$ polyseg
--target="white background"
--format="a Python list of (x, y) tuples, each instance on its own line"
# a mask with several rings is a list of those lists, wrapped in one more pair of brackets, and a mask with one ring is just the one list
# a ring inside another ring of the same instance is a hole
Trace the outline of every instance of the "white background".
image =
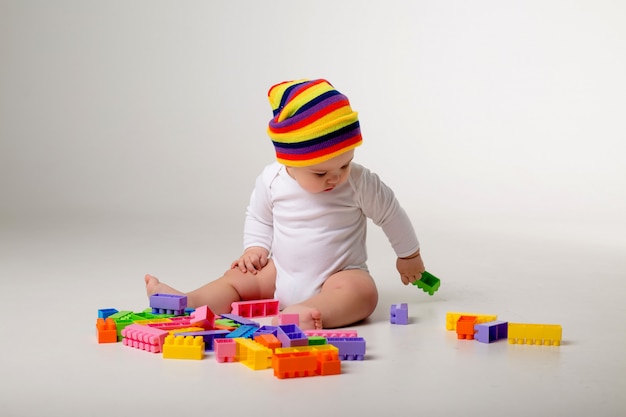
[(191, 213), (238, 222), (256, 173), (272, 159), (272, 148), (264, 129), (272, 114), (265, 94), (273, 83), (296, 78), (326, 78), (349, 97), (360, 116), (365, 140), (357, 159), (380, 173), (417, 217), (438, 223), (502, 222), (505, 227), (534, 226), (550, 233), (560, 226), (590, 233), (589, 238), (623, 243), (626, 177), (622, 146), (626, 105), (625, 6), (619, 2), (597, 1), (454, 2), (269, 2), (72, 2), (1, 2), (0, 136), (2, 211), (10, 213)]
[[(626, 167), (624, 155), (626, 100), (626, 6), (621, 1), (175, 1), (1, 1), (0, 6), (0, 275), (3, 294), (12, 294), (2, 313), (41, 315), (31, 309), (39, 305), (47, 318), (80, 315), (79, 325), (63, 324), (85, 366), (103, 361), (93, 338), (93, 321), (97, 308), (144, 309), (143, 273), (152, 272), (185, 291), (194, 288), (221, 273), (240, 252), (243, 215), (255, 176), (274, 157), (265, 129), (272, 113), (265, 94), (273, 83), (296, 78), (325, 78), (349, 98), (360, 118), (364, 140), (355, 159), (375, 171), (392, 187), (414, 221), (428, 268), (443, 279), (439, 299), (418, 295), (397, 284), (391, 251), (379, 231), (371, 229), (370, 265), (381, 287), (381, 303), (370, 325), (372, 338), (386, 332), (389, 302), (417, 302), (426, 324), (417, 330), (420, 338), (432, 338), (429, 317), (438, 325), (447, 310), (492, 308), (519, 320), (561, 322), (572, 343), (559, 349), (581, 349), (580, 354), (557, 366), (547, 358), (529, 380), (553, 379), (564, 385), (579, 409), (590, 386), (597, 387), (589, 410), (615, 416), (626, 409), (615, 393), (624, 392), (624, 324), (603, 320), (624, 318), (626, 254)], [(28, 355), (16, 345), (3, 355), (16, 391), (1, 400), (14, 415), (35, 415), (43, 405), (17, 399), (36, 394), (58, 398), (53, 377), (39, 390), (23, 372), (40, 350)], [(118, 382), (119, 374), (99, 375), (97, 381), (79, 373), (73, 380), (91, 381), (97, 391)], [(437, 391), (444, 388), (400, 373), (402, 385)], [(512, 388), (498, 387), (490, 394), (516, 397), (527, 385), (525, 380)], [(458, 347), (449, 336), (444, 346), (427, 346), (435, 355)], [(566, 412), (572, 410), (546, 395), (545, 408)], [(388, 351), (369, 362), (385, 371)], [(435, 375), (439, 368), (420, 367), (419, 372)], [(66, 358), (58, 370), (71, 368), (74, 359)], [(602, 326), (593, 338), (588, 330), (593, 324)], [(122, 350), (114, 358), (124, 361), (129, 353)], [(59, 356), (67, 348), (57, 338)], [(15, 319), (12, 331), (24, 330)], [(45, 374), (47, 367), (33, 366)]]

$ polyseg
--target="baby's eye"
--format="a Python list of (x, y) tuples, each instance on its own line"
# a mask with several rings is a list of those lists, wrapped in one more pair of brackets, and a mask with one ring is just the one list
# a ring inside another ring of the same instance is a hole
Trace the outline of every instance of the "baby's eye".
[(327, 174), (325, 173), (315, 173), (316, 176), (321, 177), (325, 176)]

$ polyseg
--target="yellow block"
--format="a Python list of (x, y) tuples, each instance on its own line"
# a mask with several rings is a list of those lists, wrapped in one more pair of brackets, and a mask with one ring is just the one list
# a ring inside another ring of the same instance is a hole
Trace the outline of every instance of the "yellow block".
[(236, 346), (236, 355), (235, 359), (253, 370), (259, 370), (271, 368), (272, 364), (272, 350), (253, 340), (246, 338), (235, 338)]
[(173, 335), (177, 335), (179, 333), (192, 332), (196, 332), (205, 331), (205, 329), (201, 327), (186, 327), (188, 328), (184, 328), (169, 330), (169, 334)]
[(462, 316), (474, 316), (478, 318), (476, 324), (486, 323), (487, 322), (494, 321), (497, 319), (497, 315), (487, 315), (474, 313), (454, 312), (447, 312), (446, 317), (446, 330), (456, 330), (456, 326), (458, 319)]
[(135, 324), (144, 325), (156, 323), (170, 323), (173, 321), (168, 318), (153, 318), (155, 319), (151, 319), (135, 320), (134, 322)]
[(163, 358), (174, 359), (188, 359), (201, 360), (204, 355), (204, 350), (205, 346), (203, 338), (200, 336), (181, 336), (167, 335), (162, 348), (163, 354)]
[(322, 345), (313, 345), (301, 346), (278, 348), (275, 351), (275, 353), (283, 353), (306, 352), (338, 352), (338, 348), (336, 346), (329, 344)]
[(511, 344), (522, 344), (549, 345), (558, 346), (561, 344), (562, 334), (562, 329), (561, 325), (551, 324), (538, 324), (516, 323), (508, 323), (508, 342)]

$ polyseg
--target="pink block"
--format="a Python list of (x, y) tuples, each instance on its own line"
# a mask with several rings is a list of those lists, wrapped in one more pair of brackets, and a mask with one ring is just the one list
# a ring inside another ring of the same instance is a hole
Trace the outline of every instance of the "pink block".
[(217, 361), (221, 363), (226, 362), (231, 362), (235, 361), (236, 353), (236, 343), (234, 339), (230, 338), (218, 338), (213, 340), (214, 346), (214, 353)]
[(205, 305), (206, 306), (199, 307), (192, 312), (190, 316), (190, 325), (193, 327), (201, 327), (206, 330), (210, 330), (214, 329), (215, 314), (211, 311), (209, 307)]
[(278, 317), (278, 325), (294, 324), (299, 327), (299, 314), (279, 314)]
[(124, 337), (123, 342), (124, 345), (135, 348), (156, 353), (160, 352), (165, 338), (168, 334), (168, 332), (163, 330), (146, 326), (135, 324), (131, 324), (122, 329), (121, 334)]
[(357, 331), (349, 329), (339, 329), (325, 330), (321, 329), (319, 330), (304, 330), (303, 332), (307, 337), (314, 336), (320, 336), (328, 338), (329, 337), (342, 337), (344, 338), (357, 337)]
[(179, 317), (173, 317), (168, 320), (171, 320), (167, 322), (149, 323), (144, 326), (158, 329), (170, 331), (168, 330), (174, 330), (183, 328), (192, 327), (190, 323), (191, 321), (190, 316), (183, 316)]
[(245, 318), (273, 316), (279, 314), (279, 301), (275, 299), (265, 299), (263, 300), (259, 300), (235, 302), (230, 305), (232, 309), (231, 313)]

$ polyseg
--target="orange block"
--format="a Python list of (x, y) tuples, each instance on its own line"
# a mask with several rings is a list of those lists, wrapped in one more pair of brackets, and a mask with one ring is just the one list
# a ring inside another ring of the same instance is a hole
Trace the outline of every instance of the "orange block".
[(97, 333), (97, 337), (98, 343), (117, 343), (117, 330), (115, 322), (112, 318), (106, 318), (106, 320), (102, 318), (98, 318), (96, 324)]
[(333, 351), (331, 352), (322, 352), (318, 353), (318, 362), (317, 373), (322, 376), (332, 375), (336, 375), (341, 373), (341, 362), (338, 357), (338, 351)]
[(461, 316), (457, 322), (456, 329), (458, 339), (465, 339), (472, 340), (474, 339), (475, 329), (474, 327), (477, 322), (477, 316)]
[(280, 341), (275, 335), (271, 334), (261, 334), (254, 337), (254, 341), (255, 341), (268, 348), (274, 351), (274, 349), (282, 347), (282, 343)]
[(317, 366), (317, 358), (314, 352), (308, 351), (301, 351), (303, 352), (279, 353), (275, 353), (272, 358), (272, 366), (275, 376), (280, 379), (298, 377), (316, 376)]

